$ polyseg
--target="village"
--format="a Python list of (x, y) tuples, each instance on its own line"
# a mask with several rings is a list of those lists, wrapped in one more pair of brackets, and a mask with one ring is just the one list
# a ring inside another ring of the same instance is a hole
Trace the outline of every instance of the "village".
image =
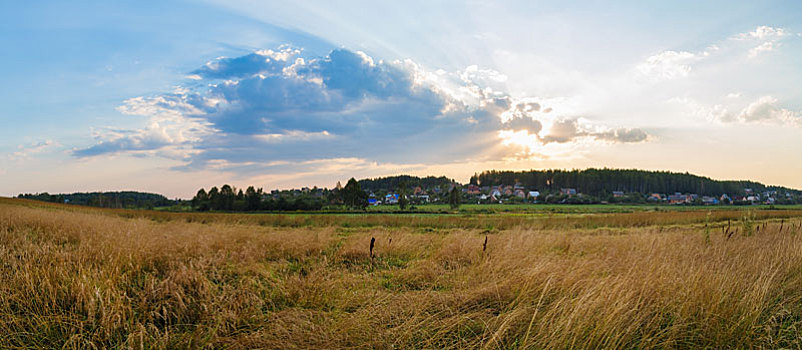
[[(558, 191), (548, 190), (527, 189), (521, 183), (512, 185), (480, 186), (471, 183), (461, 188), (462, 198), (463, 203), (478, 204), (536, 204), (540, 203), (549, 204), (602, 204), (635, 203), (678, 205), (770, 205), (793, 202), (794, 198), (791, 193), (778, 193), (778, 191), (766, 191), (757, 193), (751, 189), (745, 189), (743, 194), (736, 195), (722, 194), (718, 196), (703, 196), (693, 193), (684, 193), (676, 192), (672, 194), (656, 193), (645, 194), (637, 192), (611, 191), (607, 196), (594, 196), (581, 193), (575, 188), (562, 188)], [(437, 187), (425, 189), (418, 186), (412, 189), (406, 197), (413, 203), (418, 204), (436, 203), (443, 202), (443, 196), (449, 189), (444, 189)], [(371, 192), (368, 196), (368, 203), (373, 206), (398, 204), (400, 196), (398, 192), (379, 193)]]

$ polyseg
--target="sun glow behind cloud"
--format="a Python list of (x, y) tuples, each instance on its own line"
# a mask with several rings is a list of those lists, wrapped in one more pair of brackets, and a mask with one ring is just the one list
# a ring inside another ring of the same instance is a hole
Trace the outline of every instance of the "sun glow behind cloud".
[(161, 95), (131, 98), (119, 109), (122, 113), (150, 118), (147, 128), (127, 130), (106, 130), (97, 144), (74, 152), (77, 157), (94, 157), (106, 155), (147, 153), (184, 161), (177, 169), (210, 169), (257, 173), (271, 170), (275, 161), (286, 161), (295, 164), (309, 160), (356, 158), (404, 164), (442, 162), (461, 162), (485, 159), (520, 159), (554, 156), (578, 143), (643, 142), (648, 134), (636, 128), (638, 137), (629, 137), (613, 129), (596, 125), (587, 120), (563, 115), (558, 108), (542, 106), (536, 97), (514, 97), (499, 88), (508, 78), (495, 71), (472, 66), (457, 72), (429, 71), (409, 59), (390, 62), (376, 59), (362, 52), (339, 49), (324, 57), (302, 56), (302, 49), (284, 46), (276, 50), (261, 50), (239, 57), (214, 59), (193, 72), (192, 83)]

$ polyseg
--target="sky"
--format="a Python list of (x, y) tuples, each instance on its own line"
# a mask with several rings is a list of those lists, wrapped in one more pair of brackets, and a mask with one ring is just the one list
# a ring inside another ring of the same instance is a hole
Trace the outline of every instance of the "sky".
[(718, 179), (745, 179), (802, 189), (802, 6), (798, 1), (479, 1), (412, 1), (379, 3), (363, 1), (80, 1), (5, 2), (0, 17), (0, 197), (23, 193), (132, 190), (162, 193), (172, 198), (190, 198), (198, 189), (228, 183), (238, 187), (289, 188), (305, 186), (333, 187), (337, 181), (400, 174), (448, 176), (462, 182), (481, 170), (609, 167), (688, 172)]

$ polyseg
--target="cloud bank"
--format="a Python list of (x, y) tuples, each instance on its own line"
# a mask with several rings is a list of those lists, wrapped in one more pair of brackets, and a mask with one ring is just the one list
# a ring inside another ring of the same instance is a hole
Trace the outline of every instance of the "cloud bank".
[(471, 66), (460, 72), (428, 71), (410, 60), (388, 62), (375, 59), (364, 53), (341, 49), (334, 50), (324, 57), (306, 57), (300, 49), (283, 46), (275, 50), (261, 50), (240, 57), (215, 59), (188, 74), (187, 82), (173, 92), (129, 99), (117, 109), (124, 114), (144, 117), (148, 120), (143, 128), (127, 130), (107, 128), (95, 133), (96, 144), (73, 151), (75, 157), (92, 157), (114, 154), (157, 156), (183, 161), (182, 169), (249, 169), (257, 171), (283, 164), (298, 164), (337, 159), (361, 159), (402, 164), (429, 164), (498, 158), (512, 155), (517, 145), (503, 142), (503, 131), (524, 131), (540, 144), (574, 142), (581, 140), (602, 143), (629, 143), (646, 141), (648, 134), (639, 128), (611, 128), (586, 121), (577, 123), (579, 116), (564, 115), (532, 97), (515, 97), (497, 88), (507, 77), (493, 71)]

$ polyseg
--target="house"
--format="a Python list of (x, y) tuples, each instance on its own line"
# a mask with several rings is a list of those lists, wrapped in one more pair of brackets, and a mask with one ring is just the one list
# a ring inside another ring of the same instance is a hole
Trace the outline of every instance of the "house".
[(647, 201), (659, 202), (663, 200), (664, 196), (664, 195), (657, 193), (652, 193), (647, 199)]
[(380, 201), (379, 203), (376, 198), (370, 198), (369, 196), (368, 200), (368, 204), (374, 206), (375, 206), (379, 205)]
[(703, 196), (702, 199), (702, 203), (706, 205), (716, 205), (720, 203), (719, 199), (709, 196)]
[(684, 204), (689, 202), (689, 197), (678, 192), (673, 195), (668, 195), (668, 200), (669, 204)]
[(563, 195), (573, 196), (577, 194), (577, 193), (576, 189), (572, 188), (561, 188), (560, 193)]
[(398, 204), (399, 199), (399, 195), (397, 194), (387, 194), (385, 197), (384, 203), (387, 204)]
[(775, 204), (776, 200), (772, 197), (770, 197), (766, 199), (765, 204), (770, 205), (771, 205)]
[(480, 194), (481, 192), (479, 186), (472, 184), (471, 184), (467, 186), (467, 194), (474, 195)]
[(504, 189), (503, 193), (508, 196), (513, 194), (513, 188), (512, 186), (508, 186)]
[(514, 186), (514, 190), (523, 190), (525, 189), (523, 185), (520, 183), (515, 183)]
[(529, 191), (528, 196), (530, 198), (534, 200), (536, 200), (540, 193), (539, 191)]
[(416, 195), (420, 194), (424, 192), (422, 188), (420, 186), (416, 186), (413, 191), (413, 194)]
[(726, 194), (722, 194), (720, 198), (720, 202), (725, 203), (731, 203), (732, 201), (732, 199)]
[(620, 198), (624, 196), (624, 192), (622, 191), (613, 191), (613, 197), (616, 198)]
[(524, 190), (522, 189), (518, 189), (514, 191), (514, 196), (518, 197), (522, 199), (524, 199), (526, 198), (526, 194)]

